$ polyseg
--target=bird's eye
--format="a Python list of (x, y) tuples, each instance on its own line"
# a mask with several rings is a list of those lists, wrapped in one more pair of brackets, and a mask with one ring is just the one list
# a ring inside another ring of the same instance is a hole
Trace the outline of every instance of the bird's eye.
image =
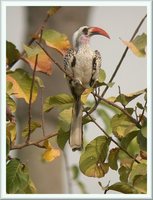
[(83, 31), (83, 32), (86, 36), (88, 33), (88, 28), (84, 28)]

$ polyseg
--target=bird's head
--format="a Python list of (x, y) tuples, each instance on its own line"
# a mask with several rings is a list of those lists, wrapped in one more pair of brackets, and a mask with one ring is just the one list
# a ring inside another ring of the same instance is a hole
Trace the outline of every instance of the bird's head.
[(100, 35), (106, 37), (110, 39), (110, 37), (107, 32), (102, 29), (98, 27), (94, 27), (82, 26), (84, 27), (80, 27), (73, 35), (73, 45), (76, 49), (77, 48), (81, 45), (86, 44), (90, 43), (89, 42), (90, 37), (94, 35)]

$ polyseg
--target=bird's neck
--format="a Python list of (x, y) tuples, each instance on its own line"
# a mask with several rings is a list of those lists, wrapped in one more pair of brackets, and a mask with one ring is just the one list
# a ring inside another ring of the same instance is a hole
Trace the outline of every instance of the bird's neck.
[(77, 51), (85, 49), (88, 50), (86, 49), (90, 49), (90, 47), (89, 42), (85, 42), (87, 43), (81, 43), (76, 47)]

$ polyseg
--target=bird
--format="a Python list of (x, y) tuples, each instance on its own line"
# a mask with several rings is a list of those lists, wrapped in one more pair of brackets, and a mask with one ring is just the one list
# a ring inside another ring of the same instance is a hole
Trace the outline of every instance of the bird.
[(68, 76), (66, 76), (68, 84), (70, 88), (72, 95), (74, 99), (74, 103), (72, 109), (72, 118), (71, 122), (70, 131), (69, 143), (72, 150), (73, 151), (79, 150), (80, 152), (83, 148), (83, 129), (82, 122), (83, 110), (83, 106), (81, 100), (81, 96), (83, 92), (84, 92), (86, 88), (93, 87), (97, 80), (98, 80), (99, 72), (101, 65), (101, 55), (99, 51), (97, 50), (92, 50), (90, 46), (90, 40), (91, 36), (98, 35), (100, 35), (106, 37), (110, 39), (109, 35), (106, 31), (101, 28), (97, 27), (82, 26), (74, 32), (72, 39), (72, 44), (73, 44), (72, 48), (69, 48), (66, 53), (64, 57), (64, 68), (66, 72), (70, 74), (71, 78)]

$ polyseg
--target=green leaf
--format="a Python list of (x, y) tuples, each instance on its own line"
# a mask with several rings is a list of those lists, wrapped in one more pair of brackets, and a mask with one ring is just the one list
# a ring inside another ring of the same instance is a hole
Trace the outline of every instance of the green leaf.
[(12, 113), (14, 113), (16, 110), (16, 104), (14, 100), (7, 94), (6, 95), (6, 100), (7, 104), (9, 107)]
[(10, 150), (10, 140), (8, 136), (6, 138), (6, 159), (8, 157)]
[(53, 6), (47, 11), (49, 12), (47, 12), (49, 16), (52, 16), (62, 7), (58, 6)]
[(98, 114), (102, 119), (104, 121), (105, 129), (108, 134), (112, 133), (111, 123), (111, 119), (107, 111), (103, 109), (98, 109), (97, 112)]
[(47, 97), (44, 103), (43, 108), (44, 112), (48, 112), (49, 111), (55, 107), (59, 108), (60, 110), (67, 109), (71, 107), (72, 107), (72, 105), (74, 101), (73, 97), (69, 95), (65, 94), (58, 94), (60, 95), (52, 96)]
[(98, 82), (101, 83), (103, 83), (104, 82), (106, 78), (106, 74), (104, 70), (102, 69), (100, 69), (99, 72)]
[(140, 131), (137, 136), (137, 141), (139, 145), (141, 150), (147, 151), (147, 138), (143, 136), (143, 135)]
[(118, 169), (118, 163), (117, 165), (118, 158), (119, 148), (114, 148), (110, 150), (108, 158), (108, 163), (111, 169), (116, 170)]
[[(31, 133), (33, 133), (36, 129), (41, 127), (41, 124), (39, 122), (33, 121), (31, 123)], [(29, 125), (28, 123), (24, 129), (23, 128), (22, 135), (23, 137), (27, 137), (29, 132)]]
[[(29, 103), (30, 93), (32, 81), (32, 79), (27, 72), (22, 69), (17, 69), (14, 71), (9, 71), (7, 74), (7, 81), (12, 83), (13, 85), (12, 89), (15, 97), (18, 98), (24, 98), (27, 103)], [(32, 104), (36, 99), (38, 91), (38, 87), (36, 83), (34, 83), (32, 97)]]
[(28, 190), (28, 193), (35, 193), (36, 191), (35, 187), (30, 178), (29, 175), (27, 167), (20, 162), (20, 161), (16, 159), (12, 159), (12, 160), (8, 162), (6, 169), (7, 177), (6, 176), (7, 189), (7, 193), (13, 194), (26, 193), (27, 193)]
[(13, 85), (14, 84), (10, 82), (6, 82), (6, 92), (8, 95), (12, 95), (13, 91), (12, 89)]
[(85, 184), (82, 184), (84, 183), (78, 180), (76, 182), (80, 189), (83, 194), (87, 194), (86, 187), (85, 189)]
[(67, 36), (64, 34), (62, 34), (52, 29), (46, 29), (48, 30), (44, 30), (42, 35), (42, 39), (45, 41), (46, 45), (55, 49), (61, 53), (63, 56), (66, 52), (70, 47), (70, 43)]
[(144, 90), (141, 90), (130, 94), (124, 95), (126, 94), (121, 94), (117, 96), (114, 102), (119, 102), (123, 105), (126, 106), (129, 102), (133, 100), (142, 94), (143, 94), (147, 91), (146, 90), (145, 88)]
[(57, 139), (57, 143), (61, 150), (63, 150), (66, 144), (69, 139), (70, 135), (70, 134), (69, 130), (68, 132), (64, 132), (61, 128), (58, 132)]
[(17, 50), (15, 45), (13, 43), (6, 41), (6, 51), (7, 63), (9, 66), (19, 59), (20, 58), (20, 54), (18, 50)]
[(147, 173), (147, 168), (146, 161), (144, 161), (138, 164), (139, 163), (133, 163), (131, 173), (130, 171), (129, 178), (129, 182), (133, 183), (134, 177), (138, 175), (146, 175)]
[(147, 36), (144, 32), (142, 35), (138, 35), (135, 39), (129, 42), (125, 41), (123, 41), (124, 44), (128, 46), (135, 55), (139, 57), (144, 57), (146, 55), (145, 48), (147, 44)]
[(138, 135), (139, 131), (133, 131), (129, 133), (125, 136), (125, 137), (121, 139), (121, 145), (124, 149), (128, 149), (127, 148), (132, 140)]
[(74, 164), (71, 168), (73, 177), (74, 180), (78, 178), (79, 176), (79, 168), (75, 165)]
[(84, 175), (91, 177), (97, 177), (99, 178), (104, 176), (108, 171), (109, 166), (108, 163), (104, 163), (105, 160), (108, 152), (108, 148), (110, 143), (110, 140), (105, 136), (98, 136), (93, 140), (86, 146), (84, 151), (81, 155), (80, 159), (79, 164), (80, 169)]
[(133, 122), (131, 122), (129, 118), (124, 114), (116, 114), (112, 119), (111, 121), (112, 131), (115, 136), (119, 139), (120, 139), (124, 138), (127, 134), (134, 131), (138, 131), (139, 130)]
[(36, 75), (35, 80), (40, 88), (44, 88), (45, 87), (43, 82), (41, 78), (37, 76)]
[(134, 177), (133, 184), (134, 188), (136, 189), (141, 193), (146, 194), (147, 192), (147, 175), (142, 176), (144, 175), (138, 175)]
[(12, 122), (9, 123), (8, 122), (6, 128), (7, 136), (9, 139), (10, 143), (14, 143), (16, 139), (16, 124)]
[(134, 189), (132, 185), (126, 183), (120, 182), (118, 182), (108, 187), (109, 190), (112, 190), (127, 194), (136, 194), (139, 192), (135, 189)]
[(136, 104), (138, 108), (142, 110), (143, 109), (144, 109), (143, 105), (141, 103), (137, 102), (137, 104)]
[(130, 174), (131, 169), (129, 167), (121, 166), (118, 171), (120, 176), (120, 181), (123, 182), (128, 182), (129, 172)]
[(59, 120), (58, 124), (60, 128), (61, 129), (65, 132), (69, 132), (70, 128), (70, 126), (72, 118), (72, 108), (68, 109), (63, 110), (61, 113), (60, 113), (58, 118)]

